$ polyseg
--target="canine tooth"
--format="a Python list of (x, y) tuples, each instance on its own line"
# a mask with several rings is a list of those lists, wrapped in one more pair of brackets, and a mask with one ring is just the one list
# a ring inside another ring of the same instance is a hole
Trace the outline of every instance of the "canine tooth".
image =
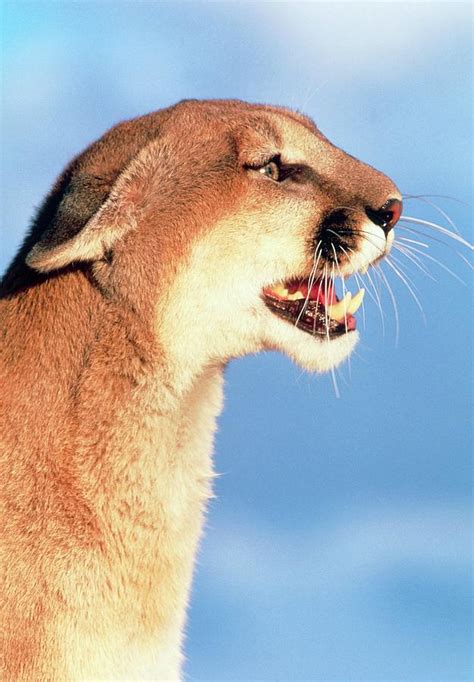
[(350, 302), (349, 306), (348, 307), (348, 311), (350, 314), (354, 314), (359, 308), (361, 305), (364, 297), (365, 291), (362, 287), (354, 296)]
[(272, 286), (272, 291), (282, 298), (287, 298), (288, 296), (288, 289), (284, 287), (281, 285), (277, 285), (273, 287)]
[(305, 298), (305, 295), (299, 290), (295, 292), (295, 293), (287, 295), (286, 298), (291, 301), (303, 299)]
[(347, 314), (351, 301), (351, 293), (347, 292), (343, 299), (337, 303), (326, 307), (327, 312), (330, 317), (335, 320), (339, 322), (343, 321)]

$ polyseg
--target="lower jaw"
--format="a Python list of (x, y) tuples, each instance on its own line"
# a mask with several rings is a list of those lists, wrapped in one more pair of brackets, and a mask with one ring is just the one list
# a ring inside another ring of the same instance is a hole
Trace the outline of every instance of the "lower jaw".
[(270, 310), (276, 315), (301, 330), (309, 334), (322, 340), (332, 340), (351, 333), (355, 331), (355, 319), (351, 314), (342, 322), (329, 318), (325, 312), (324, 307), (316, 301), (311, 300), (306, 303), (300, 300), (290, 301), (282, 301), (276, 298), (265, 296), (265, 303)]

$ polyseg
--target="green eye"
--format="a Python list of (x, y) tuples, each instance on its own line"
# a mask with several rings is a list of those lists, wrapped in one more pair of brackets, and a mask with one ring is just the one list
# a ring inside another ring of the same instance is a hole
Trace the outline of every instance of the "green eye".
[(275, 161), (271, 161), (260, 168), (258, 171), (267, 177), (275, 181), (278, 181), (280, 176), (280, 170), (278, 165)]

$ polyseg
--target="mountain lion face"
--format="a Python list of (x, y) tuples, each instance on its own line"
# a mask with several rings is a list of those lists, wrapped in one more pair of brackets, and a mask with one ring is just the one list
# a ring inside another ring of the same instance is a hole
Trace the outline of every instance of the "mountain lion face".
[(175, 106), (116, 126), (69, 165), (40, 211), (28, 244), (28, 266), (41, 272), (67, 268), (84, 261), (101, 288), (142, 316), (171, 365), (194, 371), (197, 367), (264, 349), (279, 349), (308, 370), (328, 370), (348, 356), (358, 340), (356, 314), (365, 292), (346, 289), (347, 278), (370, 267), (390, 251), (393, 238), (392, 229), (402, 212), (401, 196), (390, 179), (332, 145), (308, 118), (283, 108), (232, 101), (185, 101)]

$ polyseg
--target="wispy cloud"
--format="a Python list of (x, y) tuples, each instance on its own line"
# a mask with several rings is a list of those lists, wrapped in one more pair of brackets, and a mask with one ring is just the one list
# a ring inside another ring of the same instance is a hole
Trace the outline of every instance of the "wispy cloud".
[(258, 593), (272, 591), (278, 586), (291, 584), (293, 593), (299, 589), (302, 594), (321, 589), (336, 591), (343, 589), (355, 590), (370, 577), (397, 569), (403, 563), (416, 564), (422, 573), (425, 568), (430, 571), (435, 567), (438, 571), (453, 575), (469, 570), (468, 556), (471, 534), (466, 518), (466, 512), (462, 507), (425, 504), (407, 510), (399, 506), (366, 509), (349, 517), (343, 516), (327, 524), (318, 525), (305, 532), (280, 533), (274, 529), (257, 531), (255, 527), (231, 521), (218, 523), (207, 535), (201, 569), (214, 580), (218, 580), (239, 594)]
[(429, 60), (431, 54), (440, 50), (444, 43), (452, 40), (453, 32), (466, 30), (466, 9), (460, 2), (427, 4), (422, 2), (317, 2), (299, 3), (297, 13), (292, 3), (261, 3), (257, 10), (263, 20), (259, 23), (266, 31), (270, 41), (278, 41), (286, 50), (287, 60), (305, 59), (301, 66), (309, 72), (312, 58), (319, 73), (325, 71), (335, 80), (357, 82), (380, 77), (381, 87), (415, 68), (418, 59)]

